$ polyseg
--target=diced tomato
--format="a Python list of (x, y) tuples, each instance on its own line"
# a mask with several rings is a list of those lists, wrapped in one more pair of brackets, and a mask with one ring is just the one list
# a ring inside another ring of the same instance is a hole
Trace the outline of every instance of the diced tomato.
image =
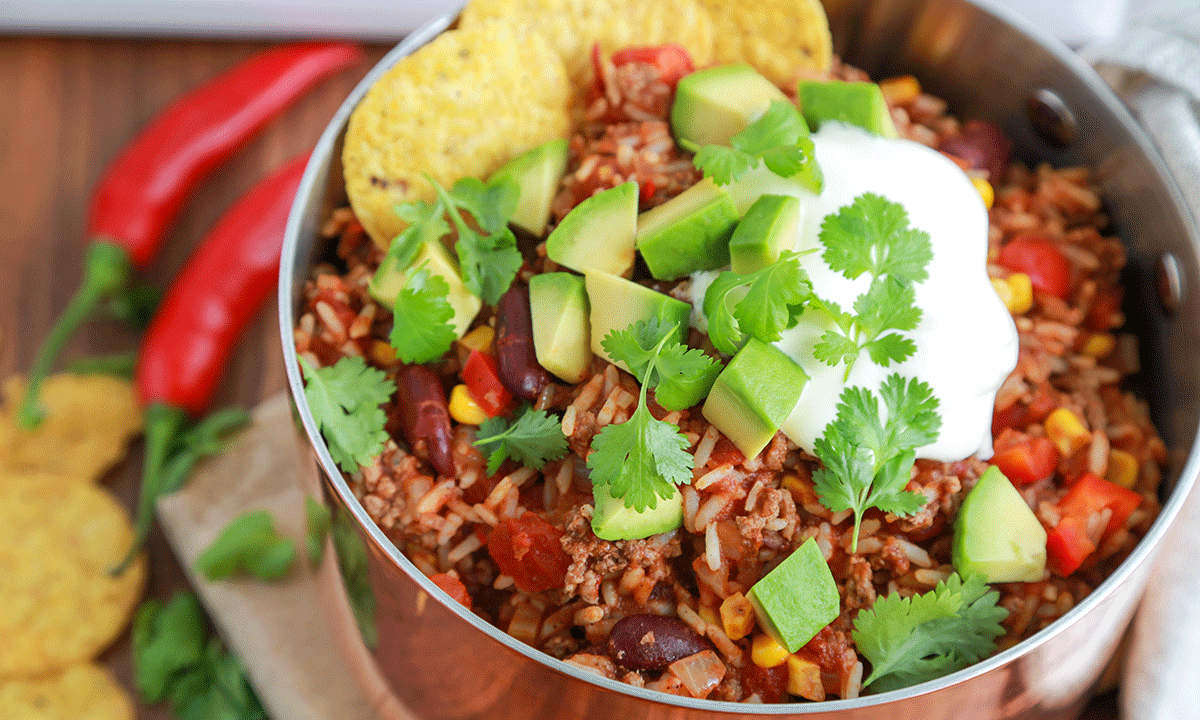
[(639, 62), (654, 65), (659, 71), (661, 79), (673, 88), (681, 78), (694, 71), (695, 66), (688, 52), (680, 45), (668, 43), (656, 46), (627, 48), (616, 52), (612, 55), (612, 61), (615, 66), (633, 62)]
[(488, 551), (502, 573), (511, 577), (518, 588), (526, 592), (535, 593), (562, 586), (571, 560), (562, 547), (561, 540), (564, 533), (534, 513), (527, 512), (520, 517), (503, 519), (490, 533), (487, 542)]
[(1059, 460), (1059, 452), (1052, 442), (1045, 437), (1033, 436), (1023, 442), (996, 453), (990, 461), (1015, 485), (1026, 485), (1048, 477), (1054, 472)]
[(1123, 526), (1130, 516), (1140, 505), (1143, 498), (1138, 493), (1111, 482), (1091, 473), (1085, 473), (1059, 502), (1058, 507), (1061, 514), (1074, 516), (1085, 519), (1094, 513), (1106, 508), (1111, 509), (1111, 517), (1104, 531), (1106, 535)]
[(480, 407), (490, 418), (502, 413), (509, 408), (513, 399), (512, 395), (503, 384), (499, 377), (497, 361), (492, 356), (477, 350), (472, 350), (462, 368), (461, 376), (472, 397)]
[(1012, 271), (1024, 273), (1028, 275), (1035, 290), (1064, 300), (1069, 290), (1070, 276), (1070, 266), (1066, 258), (1054, 242), (1042, 236), (1034, 234), (1023, 234), (1017, 236), (1001, 248), (998, 259), (1000, 264)]
[(743, 662), (742, 667), (742, 686), (746, 694), (757, 693), (763, 703), (779, 703), (788, 701), (787, 685), (788, 679), (788, 667), (786, 663), (770, 668), (763, 668), (752, 662)]
[(456, 577), (443, 573), (438, 573), (428, 577), (432, 582), (455, 600), (469, 609), (472, 607), (472, 600), (464, 584)]
[(1057, 526), (1047, 532), (1047, 564), (1053, 572), (1065, 577), (1073, 573), (1096, 548), (1086, 533), (1086, 518), (1073, 515), (1064, 515)]

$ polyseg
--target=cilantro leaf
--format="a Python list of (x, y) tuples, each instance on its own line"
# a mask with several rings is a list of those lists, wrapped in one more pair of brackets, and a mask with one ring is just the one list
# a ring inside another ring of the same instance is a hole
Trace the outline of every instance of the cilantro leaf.
[(696, 153), (693, 159), (693, 164), (702, 171), (704, 175), (711, 178), (720, 185), (727, 185), (743, 177), (758, 164), (758, 160), (751, 155), (728, 146), (712, 144), (701, 147)]
[(452, 324), (454, 310), (448, 301), (449, 285), (443, 277), (432, 273), (423, 265), (410, 271), (403, 287), (398, 294), (393, 306), (393, 327), (388, 339), (401, 361), (409, 364), (430, 362), (438, 359), (449, 350), (457, 335)]
[(821, 503), (835, 512), (850, 510), (855, 514), (852, 553), (857, 551), (857, 536), (863, 513), (872, 507), (901, 516), (917, 512), (927, 501), (923, 495), (906, 490), (915, 458), (915, 448), (931, 443), (937, 438), (941, 423), (937, 410), (938, 402), (928, 385), (915, 379), (907, 381), (895, 372), (886, 378), (880, 390), (887, 416), (886, 423), (882, 420), (877, 398), (873, 392), (864, 387), (846, 387), (840, 397), (835, 419), (827, 425), (822, 436), (814, 442), (814, 453), (824, 465), (812, 475)]
[(458, 208), (468, 211), (477, 224), (485, 233), (494, 234), (506, 229), (508, 220), (515, 211), (520, 197), (520, 189), (515, 179), (511, 176), (505, 175), (486, 183), (475, 178), (463, 178), (456, 182), (449, 193)]
[(768, 343), (778, 340), (782, 331), (795, 325), (805, 302), (811, 297), (812, 287), (807, 275), (799, 263), (799, 254), (785, 250), (776, 262), (752, 273), (739, 274), (728, 271), (722, 272), (706, 291), (703, 306), (709, 321), (709, 336), (717, 350), (729, 355), (735, 354), (748, 335)]
[(836, 213), (826, 216), (821, 225), (820, 239), (825, 248), (823, 258), (833, 270), (843, 273), (847, 278), (854, 279), (867, 272), (875, 276), (888, 275), (907, 282), (923, 282), (928, 276), (926, 267), (932, 259), (932, 247), (928, 233), (910, 228), (907, 212), (902, 204), (894, 202), (874, 193), (864, 193)]
[(804, 177), (809, 185), (816, 179), (815, 192), (820, 190), (820, 173), (810, 170), (816, 163), (814, 147), (809, 137), (808, 128), (794, 104), (783, 99), (772, 102), (764, 114), (730, 138), (730, 145), (707, 145), (700, 148), (693, 159), (694, 165), (719, 185), (727, 185), (739, 179), (762, 162), (775, 174), (787, 178), (798, 176)]
[(929, 592), (904, 599), (897, 592), (878, 599), (872, 607), (858, 612), (852, 633), (858, 650), (870, 661), (872, 670), (864, 684), (877, 692), (905, 687), (936, 678), (963, 668), (991, 654), (995, 649), (995, 639), (1005, 633), (1001, 623), (1009, 613), (998, 605), (999, 593), (986, 586), (982, 575), (971, 576), (964, 583), (957, 574), (952, 574)]
[(534, 410), (526, 408), (510, 424), (502, 415), (487, 419), (480, 426), (474, 443), (488, 459), (487, 473), (495, 474), (506, 459), (510, 457), (524, 465), (540, 470), (547, 462), (560, 459), (566, 455), (568, 448), (567, 440), (562, 431), (561, 419), (542, 410)]
[(396, 214), (408, 224), (393, 240), (379, 266), (400, 269), (410, 267), (425, 242), (437, 241), (449, 232), (450, 228), (444, 217), (445, 210), (440, 201), (433, 203), (419, 200), (411, 203), (402, 203), (395, 206)]
[(607, 425), (592, 439), (593, 452), (588, 456), (587, 463), (595, 487), (605, 486), (613, 498), (622, 498), (625, 505), (639, 512), (656, 508), (658, 499), (668, 497), (676, 485), (691, 481), (694, 457), (687, 452), (689, 442), (676, 425), (653, 418), (644, 401), (645, 389), (642, 390), (643, 400), (627, 422)]
[[(503, 175), (486, 184), (472, 177), (459, 180), (449, 192), (427, 177), (438, 196), (439, 204), (447, 209), (450, 221), (457, 233), (456, 251), (459, 257), (461, 277), (468, 290), (488, 304), (495, 305), (511, 284), (523, 260), (507, 221), (515, 210), (519, 195), (519, 187), (511, 176)], [(470, 215), (479, 231), (466, 222), (464, 212)]]
[(697, 349), (689, 349), (675, 339), (672, 327), (660, 322), (656, 317), (646, 321), (638, 321), (625, 330), (610, 332), (600, 343), (610, 357), (623, 361), (641, 385), (656, 389), (656, 401), (667, 410), (680, 410), (693, 406), (706, 396), (722, 366)]
[(315, 421), (325, 437), (332, 457), (342, 469), (352, 473), (379, 455), (388, 436), (384, 428), (387, 418), (382, 406), (395, 394), (395, 384), (380, 370), (368, 367), (360, 356), (343, 357), (333, 366), (315, 369), (303, 358), (299, 358), (306, 384), (305, 396)]

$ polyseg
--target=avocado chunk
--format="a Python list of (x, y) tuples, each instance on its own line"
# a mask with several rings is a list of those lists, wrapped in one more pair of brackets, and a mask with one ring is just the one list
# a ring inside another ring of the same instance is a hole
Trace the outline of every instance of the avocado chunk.
[[(625, 330), (635, 322), (656, 318), (665, 326), (675, 328), (675, 338), (681, 343), (685, 342), (692, 307), (687, 303), (623, 278), (608, 274), (589, 270), (585, 272), (586, 289), (590, 306), (591, 344), (593, 352), (608, 360), (613, 361), (603, 349), (602, 341), (609, 332)], [(618, 367), (629, 371), (624, 362), (617, 362)]]
[(747, 458), (754, 458), (769, 443), (784, 420), (794, 408), (808, 379), (807, 374), (795, 361), (773, 345), (750, 338), (717, 377), (702, 410), (703, 416), (729, 438)]
[(981, 573), (988, 582), (1034, 582), (1042, 579), (1047, 561), (1047, 532), (1020, 494), (998, 467), (990, 466), (963, 501), (955, 521), (951, 563), (962, 577)]
[(705, 178), (669, 201), (638, 216), (636, 245), (654, 278), (665, 280), (677, 279), (699, 270), (709, 270), (723, 267), (729, 263), (729, 240), (738, 222), (738, 213), (728, 193), (710, 179)]
[(898, 136), (885, 99), (878, 85), (870, 82), (816, 81), (800, 81), (797, 94), (801, 111), (810, 128), (815, 131), (826, 121), (838, 121), (858, 126), (878, 135), (891, 138)]
[(770, 81), (748, 65), (736, 64), (704, 69), (688, 74), (679, 81), (670, 114), (672, 132), (680, 146), (693, 152), (706, 144), (728, 145), (732, 137), (764, 113), (773, 100), (788, 100), (784, 93)]
[(753, 606), (759, 626), (791, 652), (799, 650), (822, 629), (838, 617), (840, 610), (840, 597), (830, 569), (814, 538), (809, 538), (774, 569), (752, 586), (747, 596)]
[(556, 138), (539, 145), (514, 158), (497, 170), (489, 179), (489, 183), (501, 177), (511, 177), (516, 183), (520, 192), (516, 209), (510, 218), (510, 222), (539, 237), (544, 233), (551, 214), (552, 204), (557, 192), (568, 161), (568, 144), (566, 138)]
[(534, 274), (529, 283), (533, 335), (536, 358), (542, 367), (567, 382), (576, 383), (581, 381), (590, 364), (592, 356), (590, 345), (589, 307), (583, 277), (565, 272)]
[(387, 255), (368, 283), (368, 291), (372, 297), (389, 309), (393, 307), (400, 292), (407, 282), (408, 274), (424, 265), (430, 274), (442, 277), (449, 286), (448, 301), (454, 312), (452, 324), (459, 339), (463, 336), (482, 307), (481, 300), (469, 291), (461, 279), (458, 263), (451, 255), (449, 250), (438, 240), (424, 242), (411, 264), (405, 268), (397, 268), (393, 255)]
[(571, 210), (551, 232), (546, 242), (547, 254), (554, 262), (579, 272), (594, 270), (615, 275), (624, 275), (630, 271), (634, 263), (638, 207), (638, 184), (630, 181), (613, 188), (606, 189), (584, 200)]
[(743, 274), (757, 271), (777, 261), (782, 251), (794, 249), (801, 219), (801, 201), (796, 196), (767, 194), (760, 197), (748, 210), (734, 231), (729, 244), (729, 250), (731, 269), (734, 273)]
[(592, 528), (597, 537), (610, 541), (640, 539), (675, 529), (682, 525), (683, 515), (682, 494), (677, 487), (673, 487), (671, 496), (657, 499), (656, 506), (639, 512), (625, 505), (623, 498), (613, 498), (606, 485), (597, 485), (593, 490), (594, 508)]

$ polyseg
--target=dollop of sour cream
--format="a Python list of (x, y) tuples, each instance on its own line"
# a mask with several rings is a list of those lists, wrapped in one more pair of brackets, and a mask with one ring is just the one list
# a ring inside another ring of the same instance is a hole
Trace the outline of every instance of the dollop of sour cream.
[(851, 281), (829, 267), (821, 257), (820, 226), (825, 217), (850, 204), (863, 193), (872, 192), (905, 206), (911, 227), (929, 233), (933, 251), (926, 281), (914, 285), (916, 304), (923, 313), (917, 328), (905, 334), (916, 344), (916, 353), (903, 362), (880, 367), (863, 351), (846, 377), (844, 364), (830, 366), (814, 358), (812, 349), (832, 323), (823, 312), (804, 312), (797, 326), (785, 332), (776, 345), (799, 363), (810, 378), (796, 406), (781, 428), (790, 439), (809, 452), (835, 414), (839, 397), (846, 386), (864, 386), (877, 393), (887, 375), (896, 373), (928, 383), (938, 401), (942, 425), (936, 442), (918, 449), (916, 456), (950, 463), (976, 454), (985, 459), (992, 455), (991, 419), (996, 392), (1017, 362), (1018, 340), (1013, 320), (991, 285), (986, 270), (988, 213), (976, 189), (960, 168), (936, 150), (908, 140), (879, 137), (856, 127), (828, 122), (813, 136), (817, 158), (824, 176), (824, 189), (817, 195), (760, 167), (728, 188), (742, 213), (762, 193), (798, 195), (803, 202), (794, 244), (817, 295), (850, 310), (856, 297), (869, 287), (869, 273)]

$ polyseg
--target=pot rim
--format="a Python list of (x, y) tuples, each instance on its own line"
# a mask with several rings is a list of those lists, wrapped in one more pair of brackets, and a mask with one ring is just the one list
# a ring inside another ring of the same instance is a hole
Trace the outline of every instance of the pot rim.
[[(1053, 623), (1017, 644), (955, 673), (909, 687), (873, 695), (813, 703), (751, 704), (680, 697), (607, 679), (555, 658), (517, 640), (473, 614), (432, 582), (400, 551), (367, 514), (333, 460), (308, 407), (292, 334), (295, 325), (294, 306), (295, 263), (307, 205), (319, 175), (325, 174), (351, 113), (372, 84), (391, 66), (447, 29), (457, 18), (458, 10), (434, 19), (406, 36), (375, 65), (338, 108), (313, 150), (287, 223), (281, 257), (278, 293), (280, 332), (290, 394), (308, 439), (332, 485), (361, 528), (423, 590), (493, 640), (551, 670), (649, 703), (736, 715), (806, 715), (872, 707), (931, 694), (982, 675), (1026, 655), (1092, 612), (1140, 567), (1152, 561), (1200, 474), (1200, 433), (1194, 438), (1186, 460), (1155, 522), (1126, 559), (1095, 590)], [(1159, 177), (1187, 231), (1191, 247), (1200, 249), (1200, 231), (1187, 211), (1182, 195), (1153, 143), (1111, 89), (1081, 57), (1052, 36), (1008, 8), (982, 0), (963, 0), (1036, 42), (1079, 79), (1117, 120)]]

